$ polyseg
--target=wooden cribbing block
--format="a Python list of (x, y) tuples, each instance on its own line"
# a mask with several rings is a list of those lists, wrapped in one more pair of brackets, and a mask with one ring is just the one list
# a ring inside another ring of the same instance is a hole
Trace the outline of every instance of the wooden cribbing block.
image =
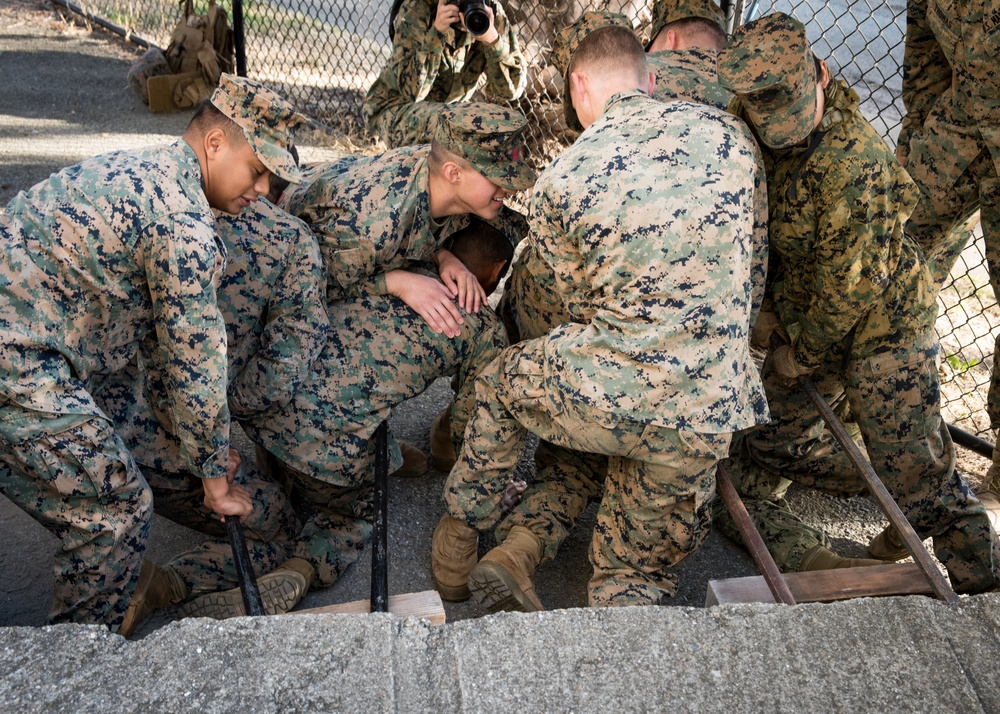
[[(433, 625), (441, 625), (445, 623), (446, 617), (442, 601), (438, 592), (434, 590), (425, 591), (395, 595), (390, 595), (388, 599), (388, 608), (390, 613), (400, 618), (415, 617), (426, 620)], [(289, 614), (369, 614), (371, 604), (368, 599), (351, 602), (289, 612)]]
[[(874, 597), (900, 595), (921, 595), (934, 596), (934, 591), (920, 567), (914, 563), (875, 566), (784, 574), (784, 579), (797, 602), (830, 602), (865, 597)], [(766, 603), (776, 603), (762, 575), (747, 577), (708, 581), (706, 607), (722, 604), (759, 602)]]

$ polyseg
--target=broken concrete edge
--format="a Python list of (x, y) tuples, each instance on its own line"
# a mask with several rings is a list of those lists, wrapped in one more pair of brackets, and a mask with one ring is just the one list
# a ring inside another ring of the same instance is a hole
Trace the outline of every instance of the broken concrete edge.
[(292, 615), (219, 621), (201, 619), (177, 621), (133, 643), (100, 627), (73, 625), (0, 629), (0, 708), (17, 712), (340, 711), (619, 711), (666, 710), (807, 712), (841, 710), (1000, 712), (1000, 594), (968, 597), (953, 606), (922, 597), (865, 599), (825, 605), (731, 605), (708, 609), (682, 607), (560, 610), (526, 614), (506, 613), (437, 626), (412, 618), (401, 620), (391, 615)]

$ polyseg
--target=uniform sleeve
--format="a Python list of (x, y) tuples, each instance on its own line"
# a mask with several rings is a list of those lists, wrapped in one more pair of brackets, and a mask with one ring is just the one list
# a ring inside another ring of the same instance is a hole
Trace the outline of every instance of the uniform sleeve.
[(387, 294), (382, 264), (384, 255), (397, 254), (399, 247), (393, 239), (394, 234), (388, 230), (378, 237), (380, 244), (376, 245), (372, 231), (365, 226), (360, 212), (354, 206), (327, 204), (308, 206), (298, 216), (312, 226), (319, 244), (323, 264), (325, 268), (327, 299), (333, 301), (368, 293)]
[(751, 302), (750, 325), (751, 333), (764, 301), (768, 271), (768, 207), (766, 174), (759, 149), (754, 145), (755, 150), (756, 170), (753, 201), (753, 224), (752, 247), (753, 252), (750, 277), (751, 285)]
[(376, 118), (389, 107), (411, 104), (425, 99), (433, 86), (440, 70), (445, 50), (445, 39), (433, 26), (433, 20), (436, 9), (425, 0), (408, 0), (401, 7), (396, 19), (394, 40), (390, 57), (376, 81), (368, 91), (363, 109), (367, 119), (369, 130), (373, 130)]
[(156, 397), (164, 427), (176, 435), (180, 443), (180, 458), (183, 465), (196, 475), (206, 478), (224, 477), (227, 472), (229, 437), (229, 413), (226, 399), (227, 351), (225, 324), (217, 305), (216, 292), (225, 264), (224, 250), (211, 225), (206, 225), (200, 215), (176, 214), (147, 227), (148, 248), (145, 267), (153, 310), (156, 343), (151, 355), (152, 383), (162, 384), (162, 392)]
[(898, 241), (899, 224), (898, 177), (888, 163), (888, 152), (859, 152), (850, 157), (830, 156), (813, 163), (813, 171), (803, 178), (809, 187), (811, 201), (816, 210), (815, 240), (810, 246), (814, 266), (813, 295), (806, 312), (798, 318), (801, 331), (794, 345), (795, 360), (802, 366), (808, 368), (818, 366), (832, 345), (841, 341), (887, 290), (892, 272), (892, 244)]
[(588, 285), (589, 279), (584, 270), (584, 257), (575, 242), (571, 240), (566, 226), (563, 221), (562, 200), (550, 184), (536, 185), (531, 202), (529, 222), (539, 257), (551, 266), (560, 266), (552, 271), (554, 279), (554, 293), (563, 296), (564, 303), (571, 320), (583, 324), (589, 324), (595, 313), (595, 309), (579, 290), (579, 286)]
[(906, 111), (897, 141), (899, 148), (897, 155), (904, 159), (908, 154), (912, 134), (922, 126), (937, 98), (952, 85), (952, 70), (927, 21), (927, 0), (910, 0), (907, 6), (907, 16), (903, 67), (902, 98)]
[(527, 63), (521, 51), (515, 25), (509, 22), (500, 3), (494, 3), (497, 10), (495, 14), (495, 25), (500, 37), (491, 47), (479, 42), (474, 43), (483, 48), (485, 59), (486, 90), (495, 99), (510, 101), (520, 98), (524, 92), (527, 80)]
[(275, 285), (266, 313), (266, 323), (261, 337), (259, 350), (251, 357), (243, 370), (233, 378), (229, 386), (229, 404), (233, 415), (239, 418), (254, 417), (272, 408), (281, 408), (290, 401), (296, 390), (309, 373), (314, 361), (324, 347), (329, 324), (324, 291), (324, 273), (318, 245), (311, 234), (303, 231), (293, 246), (284, 271)]

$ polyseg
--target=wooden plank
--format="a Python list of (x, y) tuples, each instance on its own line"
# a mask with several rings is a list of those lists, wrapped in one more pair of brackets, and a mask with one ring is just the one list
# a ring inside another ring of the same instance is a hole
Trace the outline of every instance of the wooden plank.
[(744, 544), (762, 575), (775, 601), (790, 605), (796, 604), (795, 598), (785, 583), (782, 575), (766, 546), (733, 484), (723, 463), (719, 463), (716, 470), (717, 493), (721, 497), (728, 512), (734, 521)]
[[(784, 575), (785, 582), (797, 602), (829, 602), (864, 597), (875, 597), (899, 595), (923, 595), (934, 596), (935, 592), (928, 581), (922, 569), (915, 562), (866, 567), (790, 573)], [(706, 598), (706, 607), (719, 604), (761, 602), (772, 603), (776, 602), (762, 575), (709, 581)]]
[[(429, 621), (433, 625), (441, 625), (445, 623), (446, 616), (441, 598), (437, 591), (431, 590), (388, 596), (388, 611), (399, 618), (415, 617)], [(331, 605), (303, 610), (295, 610), (288, 614), (370, 614), (370, 600), (360, 600), (351, 602)]]
[(800, 376), (798, 382), (814, 405), (826, 423), (828, 429), (833, 435), (865, 481), (871, 493), (895, 529), (909, 552), (931, 586), (936, 596), (943, 601), (956, 604), (960, 599), (935, 563), (894, 499), (860, 449), (850, 436), (832, 409), (807, 376)]

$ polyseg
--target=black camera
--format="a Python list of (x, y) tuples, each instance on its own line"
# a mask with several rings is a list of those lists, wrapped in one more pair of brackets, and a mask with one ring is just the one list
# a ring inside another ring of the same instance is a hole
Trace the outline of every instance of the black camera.
[(495, 12), (495, 6), (487, 0), (448, 0), (448, 4), (457, 5), (463, 18), (466, 29), (474, 36), (480, 36), (484, 34), (489, 30), (490, 24), (490, 17), (486, 10), (488, 4)]

